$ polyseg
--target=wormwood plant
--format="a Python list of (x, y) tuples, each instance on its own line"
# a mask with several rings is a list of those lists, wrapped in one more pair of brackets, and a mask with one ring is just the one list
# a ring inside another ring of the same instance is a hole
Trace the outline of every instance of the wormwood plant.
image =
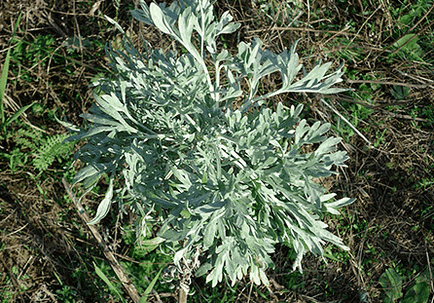
[[(302, 92), (328, 94), (344, 90), (330, 87), (341, 81), (341, 66), (337, 71), (327, 74), (331, 64), (318, 62), (310, 72), (297, 76), (302, 68), (295, 50), (296, 44), (279, 54), (262, 49), (260, 40), (239, 44), (235, 56), (217, 46), (217, 37), (222, 34), (232, 34), (240, 25), (231, 22), (233, 17), (226, 11), (217, 21), (214, 16), (212, 4), (207, 0), (181, 0), (168, 6), (141, 3), (141, 9), (132, 11), (134, 18), (166, 33), (184, 49), (183, 54), (151, 48), (145, 42), (146, 52), (140, 53), (125, 36), (120, 51), (108, 46), (107, 51), (115, 78), (100, 80), (94, 93), (96, 104), (83, 117), (92, 124), (88, 130), (65, 123), (76, 134), (68, 140), (86, 139), (87, 143), (76, 155), (86, 165), (76, 174), (73, 184), (81, 182), (89, 191), (103, 175), (108, 175), (108, 189), (91, 224), (97, 223), (106, 216), (113, 202), (118, 202), (122, 213), (126, 206), (136, 212), (144, 230), (150, 221), (160, 228), (154, 242), (174, 250), (174, 264), (184, 270), (194, 262), (186, 262), (195, 259), (198, 269), (189, 268), (214, 286), (225, 277), (234, 283), (247, 274), (254, 283), (268, 283), (265, 271), (274, 266), (270, 257), (277, 242), (291, 247), (297, 255), (293, 268), (301, 268), (302, 257), (308, 251), (323, 256), (322, 244), (329, 242), (347, 250), (341, 239), (326, 231), (327, 225), (319, 220), (323, 212), (338, 214), (337, 209), (352, 202), (348, 197), (335, 201), (314, 178), (329, 177), (347, 158), (345, 152), (336, 150), (339, 138), (325, 136), (331, 125), (317, 122), (312, 125), (301, 119), (302, 105), (288, 107), (279, 103), (275, 112), (261, 105), (268, 99), (285, 92)], [(261, 94), (257, 91), (262, 78), (273, 73), (281, 74), (281, 85), (277, 90)], [(235, 109), (235, 101), (242, 104)]]

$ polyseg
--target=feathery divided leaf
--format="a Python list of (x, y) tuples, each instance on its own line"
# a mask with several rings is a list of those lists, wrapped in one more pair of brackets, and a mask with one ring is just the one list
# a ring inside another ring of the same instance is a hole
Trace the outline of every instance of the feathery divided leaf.
[[(234, 32), (240, 25), (231, 23), (232, 17), (227, 11), (216, 21), (209, 0), (181, 0), (172, 2), (171, 6), (141, 3), (141, 9), (132, 11), (133, 17), (166, 33), (187, 50), (184, 54), (154, 50), (141, 54), (125, 37), (122, 52), (107, 48), (110, 65), (117, 74), (116, 79), (102, 79), (98, 84), (97, 104), (83, 118), (92, 123), (88, 130), (68, 127), (76, 132), (74, 139), (87, 139), (87, 144), (76, 154), (86, 166), (75, 176), (74, 183), (82, 182), (90, 189), (103, 174), (110, 174), (110, 186), (91, 223), (96, 223), (108, 213), (111, 203), (117, 200), (123, 208), (127, 205), (141, 216), (158, 208), (159, 239), (164, 239), (160, 245), (182, 242), (183, 246), (175, 254), (174, 263), (178, 265), (184, 259), (192, 258), (199, 247), (203, 251), (197, 275), (207, 275), (206, 280), (214, 286), (227, 277), (234, 283), (247, 274), (256, 284), (269, 283), (265, 271), (274, 266), (270, 257), (276, 243), (286, 243), (296, 252), (295, 268), (300, 268), (303, 255), (308, 251), (322, 256), (322, 246), (326, 241), (348, 250), (339, 238), (327, 231), (327, 225), (319, 220), (323, 211), (337, 214), (340, 207), (350, 204), (354, 200), (346, 198), (337, 201), (313, 180), (336, 173), (333, 169), (344, 165), (347, 155), (335, 149), (341, 139), (326, 136), (331, 125), (318, 123), (311, 125), (299, 118), (302, 111), (302, 105), (286, 107), (279, 103), (275, 111), (260, 106), (264, 100), (285, 92), (309, 92), (326, 94), (343, 91), (332, 86), (341, 81), (341, 66), (337, 71), (327, 74), (332, 64), (318, 62), (312, 71), (302, 76), (297, 75), (302, 68), (295, 52), (295, 46), (278, 54), (262, 49), (261, 41), (257, 38), (251, 43), (241, 43), (235, 56), (217, 48), (216, 38), (221, 34)], [(281, 88), (261, 95), (257, 90), (262, 77), (279, 72), (282, 78)], [(234, 110), (233, 101), (241, 96), (244, 101), (240, 108)], [(245, 79), (250, 90), (243, 92), (239, 83)], [(114, 177), (123, 179), (118, 188), (114, 188)], [(313, 152), (303, 152), (302, 145), (311, 145)]]

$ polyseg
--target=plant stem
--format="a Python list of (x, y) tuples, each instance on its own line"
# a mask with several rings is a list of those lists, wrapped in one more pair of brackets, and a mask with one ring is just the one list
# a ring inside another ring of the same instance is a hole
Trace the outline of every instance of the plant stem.
[(179, 290), (178, 303), (186, 303), (187, 301), (187, 293), (184, 288), (180, 285), (179, 288)]

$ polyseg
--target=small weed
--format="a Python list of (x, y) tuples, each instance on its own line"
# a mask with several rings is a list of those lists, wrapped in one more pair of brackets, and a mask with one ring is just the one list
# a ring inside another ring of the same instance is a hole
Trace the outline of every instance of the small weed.
[(62, 143), (67, 136), (64, 134), (58, 134), (51, 136), (49, 136), (36, 129), (32, 129), (23, 123), (18, 123), (21, 127), (15, 132), (6, 133), (6, 139), (13, 147), (11, 152), (7, 153), (0, 153), (0, 159), (2, 158), (9, 163), (9, 168), (14, 172), (21, 168), (30, 164), (30, 158), (33, 166), (41, 172), (46, 171), (56, 158), (59, 163), (72, 159), (71, 154), (74, 144), (71, 142)]
[[(54, 38), (50, 35), (38, 35), (31, 41), (27, 41), (23, 38), (16, 38), (13, 40), (16, 44), (11, 54), (11, 61), (13, 64), (12, 72), (20, 79), (28, 82), (32, 82), (38, 80), (34, 73), (31, 70), (35, 67), (41, 68), (47, 66), (50, 59), (54, 59), (54, 63), (60, 64), (65, 62), (58, 61), (61, 59), (54, 56), (56, 51), (54, 44)], [(25, 66), (28, 68), (21, 68)]]
[(363, 51), (362, 47), (361, 47), (356, 44), (352, 43), (347, 39), (338, 37), (327, 45), (326, 53), (334, 58), (341, 59), (339, 60), (344, 60), (347, 62), (356, 62), (363, 59)]
[(404, 86), (394, 85), (392, 90), (391, 91), (392, 96), (397, 100), (406, 100), (409, 95), (410, 91), (409, 87)]
[[(150, 239), (151, 233), (146, 237), (142, 236), (137, 240), (135, 233), (132, 229), (124, 228), (125, 232), (123, 235), (124, 242), (128, 245), (133, 245), (130, 254), (138, 262), (121, 262), (121, 265), (132, 278), (134, 284), (140, 293), (144, 295), (142, 299), (145, 303), (147, 297), (155, 286), (156, 287), (165, 291), (171, 291), (165, 284), (155, 285), (161, 278), (161, 273), (173, 259), (173, 255), (161, 252), (160, 250), (156, 250), (158, 244), (154, 243), (155, 239)], [(125, 300), (121, 285), (110, 266), (106, 261), (94, 259), (94, 266), (95, 272), (104, 282), (112, 296), (116, 297), (122, 302), (126, 302)], [(153, 277), (151, 282), (151, 277)]]
[[(428, 302), (430, 292), (429, 285), (430, 278), (428, 270), (422, 273), (416, 274), (415, 270), (407, 275), (400, 273), (400, 269), (388, 268), (380, 278), (380, 283), (383, 288), (384, 295), (383, 300), (384, 303), (392, 303), (398, 301), (402, 303), (424, 303)], [(404, 282), (410, 278), (410, 287), (406, 291), (404, 296)]]
[(406, 61), (416, 61), (423, 62), (422, 58), (425, 54), (421, 47), (418, 43), (418, 37), (414, 34), (406, 34), (392, 45), (392, 49), (395, 50), (389, 57), (390, 62), (393, 62), (396, 56), (399, 56)]
[(434, 185), (434, 177), (430, 177), (432, 178), (423, 178), (417, 183), (413, 186), (416, 189), (421, 189), (426, 190), (433, 185)]
[(384, 144), (385, 143), (384, 138), (385, 132), (386, 134), (387, 129), (385, 129), (381, 132), (377, 130), (376, 133), (376, 141), (374, 143), (374, 147), (378, 147), (380, 144)]
[(65, 303), (75, 303), (77, 302), (75, 298), (77, 297), (77, 292), (67, 285), (63, 285), (62, 289), (60, 289), (56, 290), (57, 296), (60, 302)]
[(426, 50), (430, 50), (432, 43), (431, 39), (426, 39), (424, 35), (419, 35), (413, 32), (408, 32), (408, 30), (414, 26), (431, 7), (433, 2), (430, 0), (419, 0), (414, 3), (407, 1), (402, 1), (401, 6), (391, 10), (391, 14), (394, 19), (397, 20), (397, 25), (393, 37), (395, 41), (391, 46), (392, 51), (388, 57), (388, 62), (391, 63), (399, 61), (405, 61), (409, 62), (414, 61), (425, 63), (426, 54)]
[[(432, 129), (434, 126), (434, 105), (430, 105), (421, 107), (417, 106), (417, 105), (413, 107), (410, 112), (410, 116), (417, 118), (423, 119), (426, 120), (422, 122), (419, 124), (423, 127)], [(414, 126), (418, 127), (418, 124)]]
[(37, 150), (37, 156), (33, 159), (33, 163), (34, 167), (40, 171), (45, 171), (52, 163), (56, 158), (60, 164), (66, 157), (68, 159), (74, 145), (72, 142), (62, 142), (67, 138), (67, 134), (59, 134), (51, 136), (46, 136), (45, 138), (41, 139), (40, 144)]
[(300, 272), (296, 271), (294, 271), (284, 276), (284, 284), (286, 288), (287, 289), (295, 291), (296, 290), (302, 288), (305, 283), (302, 278), (302, 274)]
[(102, 260), (98, 260), (98, 266), (95, 261), (93, 263), (95, 271), (96, 274), (103, 280), (105, 284), (108, 288), (112, 296), (113, 296), (119, 299), (122, 303), (123, 303), (127, 302), (123, 299), (123, 293), (122, 289), (121, 284), (118, 280), (112, 278), (110, 279), (106, 276), (114, 277), (115, 275), (112, 269), (108, 263)]
[(336, 262), (345, 263), (350, 259), (350, 256), (348, 252), (347, 251), (337, 250), (333, 249), (331, 246), (327, 246), (327, 247), (324, 252), (324, 255), (326, 258)]
[(0, 303), (7, 303), (11, 302), (14, 293), (13, 288), (14, 290), (14, 287), (10, 278), (7, 274), (8, 273), (0, 273), (0, 278), (2, 282), (2, 286), (0, 288), (0, 292), (2, 295)]
[[(148, 287), (150, 282), (149, 278), (156, 275), (155, 274), (168, 266), (173, 261), (173, 254), (164, 252), (159, 249), (156, 249), (159, 243), (156, 238), (152, 238), (152, 234), (150, 231), (152, 226), (148, 224), (148, 232), (145, 237), (142, 235), (137, 239), (135, 230), (128, 228), (124, 228), (125, 233), (123, 235), (124, 242), (128, 245), (134, 245), (130, 251), (130, 256), (140, 263), (125, 262), (121, 262), (126, 271), (131, 275), (136, 286), (143, 291)], [(162, 285), (157, 285), (158, 287)]]

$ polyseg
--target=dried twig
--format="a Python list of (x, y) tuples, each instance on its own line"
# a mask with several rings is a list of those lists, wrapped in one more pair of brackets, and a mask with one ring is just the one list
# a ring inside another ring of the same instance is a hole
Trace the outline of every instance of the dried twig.
[(384, 85), (393, 85), (400, 86), (417, 88), (421, 88), (432, 87), (432, 85), (427, 84), (421, 85), (411, 84), (399, 82), (388, 81), (368, 80), (353, 80), (349, 79), (345, 82), (352, 84), (363, 83), (377, 84)]
[(88, 216), (80, 202), (76, 197), (72, 191), (69, 185), (63, 177), (62, 182), (69, 196), (73, 201), (76, 207), (77, 207), (78, 213), (81, 218), (88, 227), (99, 245), (102, 249), (105, 256), (109, 262), (112, 268), (133, 301), (136, 303), (140, 302), (140, 296), (137, 290), (114, 255), (114, 254), (106, 244), (98, 231), (94, 225), (87, 224), (90, 220)]
[(368, 146), (371, 146), (372, 144), (359, 130), (355, 127), (344, 117), (334, 108), (330, 105), (323, 99), (321, 99), (322, 103), (326, 105), (329, 108), (345, 122), (352, 128), (354, 132), (355, 132), (364, 140), (368, 143)]

